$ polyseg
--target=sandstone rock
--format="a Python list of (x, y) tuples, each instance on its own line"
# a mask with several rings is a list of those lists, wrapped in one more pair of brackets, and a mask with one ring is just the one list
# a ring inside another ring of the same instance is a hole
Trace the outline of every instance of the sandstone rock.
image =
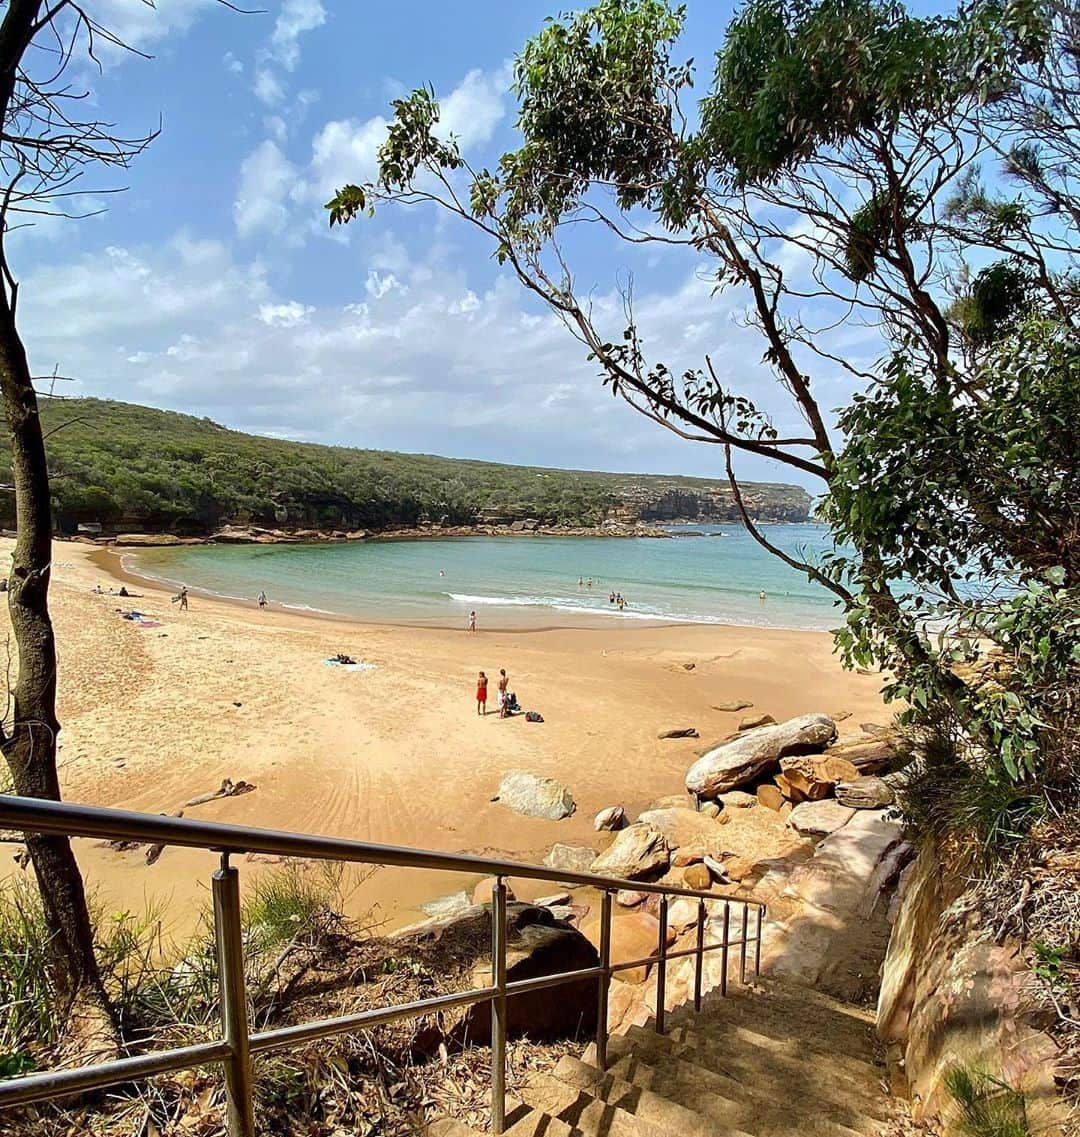
[(774, 775), (773, 781), (784, 799), (790, 801), (799, 801), (804, 800), (804, 795), (794, 790), (786, 777), (782, 773)]
[(720, 846), (721, 836), (720, 829), (727, 819), (721, 820), (722, 815), (715, 818), (689, 808), (668, 808), (646, 811), (640, 815), (639, 822), (653, 827), (661, 833), (670, 849), (697, 851), (703, 853), (716, 851)]
[(694, 864), (684, 869), (683, 878), (686, 887), (698, 890), (705, 890), (710, 888), (712, 883), (712, 874), (706, 864)]
[[(579, 931), (555, 920), (550, 910), (533, 905), (512, 904), (507, 910), (507, 980), (512, 981), (598, 966), (599, 958), (594, 945)], [(507, 997), (507, 1031), (511, 1037), (527, 1034), (533, 1038), (576, 1037), (596, 1028), (596, 980), (584, 980), (560, 985), (558, 998), (551, 998), (550, 991), (525, 992)], [(419, 1031), (416, 1046), (421, 1053), (436, 1053), (439, 1042), (449, 1038), (456, 1044), (485, 1044), (490, 1041), (491, 1007), (483, 1003), (463, 1010), (455, 1022), (455, 1012), (446, 1013), (453, 1026)], [(460, 951), (468, 951), (473, 944), (489, 944), (491, 933), (491, 909), (473, 909), (441, 932), (440, 943), (445, 943), (448, 951), (455, 951), (460, 937)], [(483, 986), (491, 982), (490, 958), (487, 952), (475, 965), (472, 986)]]
[(689, 671), (693, 671), (696, 667), (696, 662), (687, 662), (682, 665), (684, 670)]
[[(655, 917), (643, 911), (636, 911), (631, 913), (613, 914), (611, 924), (610, 956), (613, 963), (622, 963), (657, 955), (659, 948), (659, 922)], [(651, 964), (622, 971), (617, 974), (623, 982), (638, 984), (645, 983)], [(581, 928), (582, 934), (594, 945), (600, 945), (600, 929), (599, 918), (587, 920)], [(667, 937), (669, 945), (675, 938), (674, 930), (669, 927)]]
[(754, 707), (752, 702), (740, 699), (723, 701), (713, 705), (713, 709), (725, 712), (735, 712)]
[(668, 908), (668, 924), (669, 930), (673, 930), (677, 936), (697, 923), (699, 904), (697, 900), (687, 897), (677, 897), (670, 902)]
[(473, 906), (470, 894), (462, 890), (455, 893), (435, 898), (420, 905), (420, 910), (435, 921), (452, 919), (462, 914)]
[(601, 810), (594, 819), (594, 830), (599, 831), (612, 831), (624, 828), (627, 823), (626, 813), (621, 804)]
[(564, 891), (535, 899), (532, 903), (538, 906), (549, 907), (558, 907), (570, 904), (571, 896), (569, 892)]
[(713, 818), (721, 819), (721, 823), (727, 823), (728, 818), (722, 814), (721, 807), (717, 802), (705, 800), (702, 800), (698, 806), (698, 812)]
[(840, 781), (852, 781), (858, 774), (856, 767), (849, 761), (832, 753), (821, 755), (809, 755), (786, 757), (780, 763), (783, 777), (793, 792), (786, 795), (793, 800), (819, 800), (827, 796)]
[(771, 715), (765, 714), (760, 714), (755, 716), (747, 716), (740, 720), (737, 730), (743, 731), (775, 723), (776, 721)]
[(704, 862), (704, 866), (709, 872), (712, 878), (721, 883), (729, 883), (729, 877), (726, 867), (726, 862), (710, 856), (705, 858)]
[(640, 879), (667, 870), (670, 858), (668, 844), (662, 833), (650, 825), (637, 823), (621, 831), (609, 847), (592, 862), (589, 871), (601, 875), (629, 879)]
[[(479, 905), (492, 903), (493, 891), (498, 879), (494, 877), (488, 877), (481, 880), (474, 888), (472, 894), (472, 905)], [(507, 883), (507, 901), (515, 901), (516, 897), (511, 886)]]
[(834, 756), (843, 758), (852, 763), (860, 774), (876, 774), (881, 772), (896, 754), (895, 744), (891, 738), (861, 738), (842, 740), (831, 747), (829, 753)]
[(513, 770), (504, 775), (493, 799), (527, 816), (557, 820), (570, 816), (577, 807), (569, 790), (553, 779), (520, 770)]
[(119, 546), (140, 547), (173, 546), (184, 544), (183, 540), (174, 534), (162, 533), (129, 533), (117, 535), (114, 539), (115, 544)]
[(650, 894), (644, 892), (624, 889), (620, 889), (615, 894), (615, 902), (621, 906), (631, 908), (645, 903)]
[(687, 727), (685, 728), (676, 728), (663, 732), (658, 735), (658, 739), (663, 740), (690, 738), (696, 738), (700, 735), (695, 727)]
[(774, 785), (763, 784), (757, 788), (756, 801), (760, 806), (778, 812), (786, 802), (780, 789)]
[(720, 795), (718, 799), (724, 809), (733, 809), (752, 808), (758, 804), (757, 797), (753, 794), (739, 790), (733, 790)]
[(739, 882), (757, 874), (759, 870), (756, 862), (750, 858), (733, 856), (724, 860), (723, 868), (727, 875), (732, 881)]
[(776, 768), (781, 758), (796, 754), (819, 752), (837, 736), (834, 721), (824, 714), (807, 714), (782, 723), (760, 727), (707, 752), (692, 765), (684, 782), (690, 794), (711, 798), (740, 786)]
[(705, 853), (701, 849), (689, 847), (674, 850), (671, 859), (671, 864), (672, 868), (685, 868), (703, 861)]
[(597, 855), (594, 849), (587, 847), (577, 847), (559, 843), (555, 843), (544, 858), (545, 865), (553, 868), (584, 873), (588, 873)]
[(854, 816), (855, 811), (833, 800), (806, 801), (794, 807), (788, 819), (788, 824), (804, 836), (828, 835), (841, 828)]
[[(679, 809), (685, 809), (694, 808), (693, 800), (686, 793), (680, 794), (666, 795), (655, 800), (649, 805), (648, 810), (657, 810), (674, 808)], [(642, 815), (639, 815), (638, 820), (640, 820)]]
[(889, 784), (880, 777), (868, 776), (861, 776), (851, 780), (838, 783), (835, 788), (836, 799), (842, 805), (856, 809), (874, 809), (883, 808), (893, 804), (896, 796)]

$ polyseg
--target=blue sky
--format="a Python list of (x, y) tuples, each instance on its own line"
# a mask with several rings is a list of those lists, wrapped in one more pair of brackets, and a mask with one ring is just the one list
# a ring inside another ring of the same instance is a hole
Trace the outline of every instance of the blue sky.
[[(463, 227), (428, 211), (395, 209), (330, 235), (322, 205), (336, 185), (369, 177), (391, 97), (432, 82), (465, 152), (477, 164), (491, 163), (515, 141), (508, 64), (557, 3), (419, 0), (370, 5), (336, 0), (269, 0), (266, 13), (240, 16), (208, 0), (97, 0), (92, 10), (152, 60), (109, 54), (87, 80), (102, 114), (133, 134), (162, 124), (162, 135), (122, 180), (128, 192), (108, 198), (106, 214), (79, 221), (50, 220), (17, 236), (13, 259), (22, 283), (21, 322), (35, 372), (74, 375), (64, 392), (97, 395), (206, 415), (237, 429), (307, 440), (539, 464), (723, 476), (718, 448), (681, 441), (610, 397), (577, 342), (490, 260), (490, 250)], [(759, 338), (739, 325), (740, 297), (713, 297), (692, 255), (676, 250), (638, 255), (613, 241), (592, 240), (576, 252), (579, 282), (595, 289), (597, 310), (616, 336), (621, 329), (612, 291), (627, 269), (635, 272), (639, 319), (650, 346), (675, 369), (700, 364), (705, 353), (739, 386), (774, 404)], [(707, 69), (732, 11), (724, 4), (692, 0), (684, 51)], [(840, 375), (819, 371), (823, 404), (838, 405), (849, 385)], [(742, 470), (751, 477), (793, 480), (780, 467), (752, 460)]]

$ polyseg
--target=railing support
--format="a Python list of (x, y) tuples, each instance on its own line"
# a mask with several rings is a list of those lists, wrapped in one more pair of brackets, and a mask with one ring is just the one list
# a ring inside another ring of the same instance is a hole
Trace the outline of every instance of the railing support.
[(697, 951), (695, 965), (694, 1008), (696, 1013), (700, 1013), (702, 1000), (704, 945), (704, 940), (706, 913), (705, 902), (702, 898), (699, 902), (697, 924)]
[(741, 931), (740, 944), (740, 984), (745, 985), (746, 979), (747, 941), (748, 936), (749, 920), (749, 907), (743, 902), (742, 911)]
[(759, 978), (761, 961), (763, 921), (764, 907), (757, 907), (756, 932), (754, 968), (754, 975), (755, 981)]
[(505, 878), (500, 875), (493, 890), (492, 917), (492, 985), (498, 990), (491, 1002), (491, 1082), (492, 1088), (491, 1111), (491, 1128), (493, 1134), (501, 1134), (505, 1127), (505, 1093), (507, 1013), (506, 978), (507, 890)]
[(721, 996), (726, 998), (728, 985), (729, 957), (730, 902), (725, 901), (722, 927), (721, 972)]
[(224, 1062), (228, 1137), (255, 1137), (252, 1084), (252, 1061), (250, 1052), (244, 965), (238, 870), (228, 867), (227, 853), (222, 859), (222, 867), (214, 873), (212, 880), (215, 940), (219, 980), (220, 1005), (224, 1039), (231, 1054)]
[(610, 891), (605, 890), (602, 895), (600, 922), (600, 966), (604, 970), (598, 981), (597, 1017), (595, 1043), (596, 1047), (596, 1066), (601, 1071), (606, 1070), (607, 1061), (608, 1017), (608, 1005), (611, 976), (610, 967), (611, 912), (612, 896)]
[(660, 1034), (665, 1034), (665, 1012), (667, 957), (668, 901), (668, 897), (662, 894), (659, 907), (659, 937), (657, 985), (656, 994), (656, 1031)]

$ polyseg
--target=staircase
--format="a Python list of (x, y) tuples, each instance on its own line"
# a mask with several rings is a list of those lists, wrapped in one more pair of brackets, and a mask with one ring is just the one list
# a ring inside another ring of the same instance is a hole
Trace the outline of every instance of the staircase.
[[(550, 1074), (533, 1073), (507, 1096), (506, 1133), (514, 1137), (866, 1137), (881, 1137), (895, 1112), (883, 1086), (884, 1068), (876, 1064), (871, 1015), (810, 989), (793, 984), (761, 980), (756, 988), (705, 996), (700, 1014), (685, 1006), (669, 1013), (667, 1034), (636, 1026), (609, 1039), (607, 1071), (595, 1067), (595, 1050), (591, 1045), (581, 1059), (563, 1056)], [(441, 1119), (428, 1127), (432, 1137), (476, 1137), (474, 1132), (453, 1119)]]

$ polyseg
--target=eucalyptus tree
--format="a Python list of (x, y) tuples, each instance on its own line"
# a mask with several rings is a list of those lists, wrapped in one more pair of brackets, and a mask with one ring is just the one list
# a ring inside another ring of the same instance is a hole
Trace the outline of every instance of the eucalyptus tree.
[[(887, 692), (921, 711), (943, 703), (998, 776), (1017, 781), (1033, 776), (1047, 725), (1035, 684), (989, 693), (960, 679), (957, 664), (978, 658), (988, 636), (1021, 672), (1076, 681), (1077, 479), (1067, 428), (1075, 422), (1076, 218), (1077, 7), (1066, 0), (974, 0), (948, 16), (916, 17), (892, 0), (750, 0), (734, 18), (715, 54), (711, 85), (692, 99), (693, 64), (676, 56), (686, 11), (657, 0), (602, 0), (585, 11), (552, 20), (525, 45), (514, 67), (520, 144), (491, 169), (473, 167), (439, 124), (439, 103), (425, 87), (396, 102), (373, 182), (345, 185), (328, 205), (331, 226), (387, 203), (436, 205), (487, 235), (499, 262), (564, 320), (615, 395), (680, 437), (720, 446), (737, 502), (742, 502), (733, 454), (763, 456), (820, 485), (838, 551), (816, 564), (781, 551), (742, 508), (744, 522), (761, 545), (833, 591), (845, 613), (839, 645), (850, 662), (878, 662), (893, 673)], [(623, 288), (623, 319), (612, 325), (590, 302), (591, 281), (573, 272), (574, 230), (599, 224), (628, 244), (678, 246), (710, 263), (716, 289), (743, 297), (795, 429), (781, 425), (704, 358), (676, 361), (651, 356), (630, 287)], [(872, 329), (883, 360), (868, 365), (833, 347), (836, 327)], [(818, 398), (821, 375), (846, 372), (856, 396), (836, 420)], [(1036, 616), (1050, 606), (1057, 611), (1049, 633), (1035, 634)], [(977, 591), (987, 576), (1008, 577), (1012, 588)]]

